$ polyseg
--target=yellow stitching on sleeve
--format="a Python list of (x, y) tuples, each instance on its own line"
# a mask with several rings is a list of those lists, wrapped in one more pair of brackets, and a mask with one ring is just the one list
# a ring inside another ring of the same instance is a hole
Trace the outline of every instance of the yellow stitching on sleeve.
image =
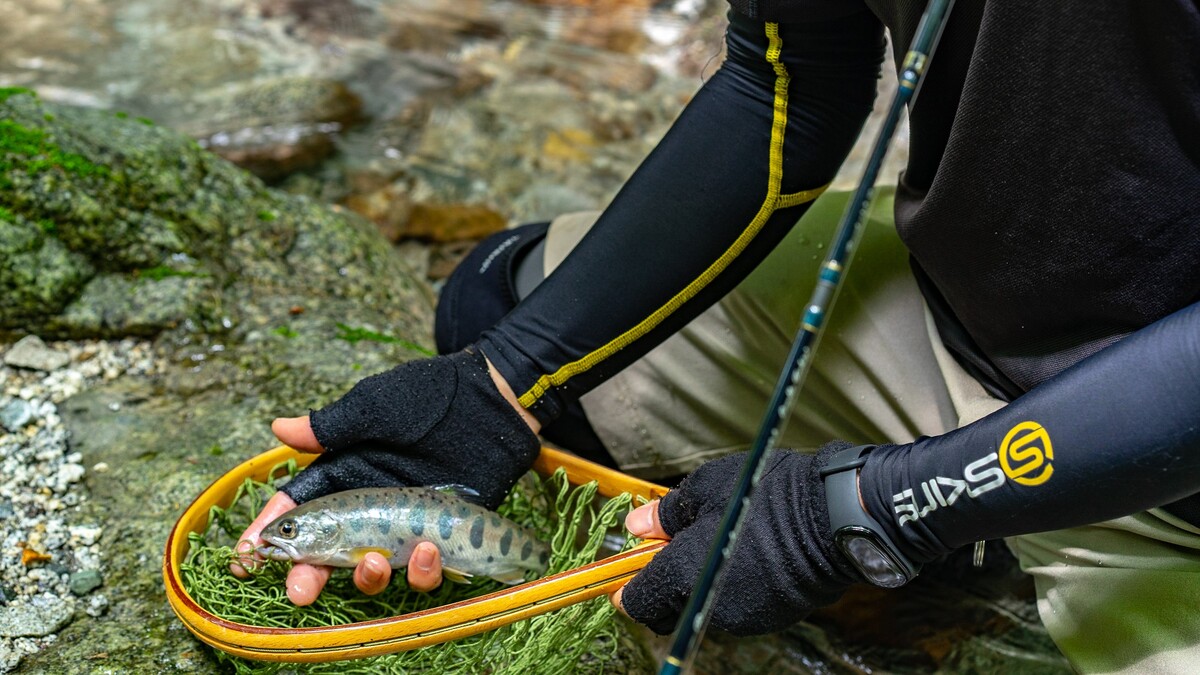
[[(562, 385), (571, 378), (588, 370), (649, 332), (698, 293), (730, 265), (745, 249), (760, 231), (776, 208), (780, 209), (784, 136), (787, 123), (787, 108), (789, 76), (785, 66), (780, 62), (781, 44), (776, 23), (767, 23), (765, 30), (768, 38), (767, 61), (771, 63), (776, 74), (772, 129), (769, 160), (769, 178), (767, 195), (755, 216), (738, 238), (699, 276), (657, 310), (633, 327), (579, 360), (564, 365), (552, 374), (542, 375), (518, 400), (523, 407), (528, 408), (535, 404), (550, 387)], [(802, 203), (814, 197), (826, 188), (822, 187), (782, 197), (791, 205)], [(799, 200), (810, 193), (816, 193), (807, 199)]]
[(813, 201), (828, 189), (831, 184), (827, 184), (820, 187), (780, 196), (775, 205), (777, 209), (781, 209), (804, 204)]

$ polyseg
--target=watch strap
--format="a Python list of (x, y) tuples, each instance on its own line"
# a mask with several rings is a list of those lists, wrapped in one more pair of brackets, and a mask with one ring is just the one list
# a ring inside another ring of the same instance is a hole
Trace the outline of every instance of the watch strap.
[[(857, 482), (859, 470), (866, 463), (867, 455), (878, 446), (872, 445), (861, 445), (844, 450), (834, 455), (820, 472), (824, 481), (830, 526), (836, 542), (861, 572), (861, 563), (845, 547), (841, 539), (850, 536), (867, 538), (882, 553), (904, 578), (905, 584), (919, 574), (920, 567), (908, 559), (889, 538), (883, 528), (862, 506)], [(865, 572), (863, 577), (870, 583), (876, 583)]]

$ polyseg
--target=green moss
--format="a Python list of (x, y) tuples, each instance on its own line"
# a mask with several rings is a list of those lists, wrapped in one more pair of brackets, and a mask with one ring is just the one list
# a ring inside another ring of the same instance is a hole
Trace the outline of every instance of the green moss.
[(107, 176), (111, 173), (107, 167), (94, 164), (79, 154), (64, 151), (56, 145), (50, 142), (45, 132), (38, 129), (27, 128), (11, 120), (0, 119), (0, 186), (6, 185), (5, 175), (14, 170), (21, 170), (30, 174), (41, 173), (55, 168), (79, 177)]
[(349, 326), (343, 323), (336, 323), (337, 333), (336, 338), (353, 344), (362, 341), (368, 341), (386, 344), (396, 344), (428, 356), (434, 356), (435, 352), (409, 341), (363, 328)]
[(275, 328), (272, 332), (285, 338), (290, 339), (297, 337), (300, 334), (290, 327), (285, 325)]
[(15, 222), (15, 215), (8, 209), (0, 205), (0, 221)]
[(55, 116), (49, 113), (45, 113), (42, 118), (47, 122), (51, 122), (55, 121)]
[(219, 444), (214, 444), (208, 449), (208, 453), (213, 456), (220, 456), (224, 454), (223, 448)]
[(47, 219), (42, 219), (38, 221), (39, 228), (45, 233), (49, 235), (57, 234), (57, 225), (54, 221)]
[(120, 119), (127, 119), (128, 117), (128, 113), (123, 111), (117, 111), (115, 114), (116, 117)]
[(258, 211), (257, 216), (259, 220), (266, 222), (270, 222), (274, 221), (278, 218), (278, 214), (272, 210), (265, 209)]
[(186, 278), (207, 276), (200, 273), (183, 270), (179, 270), (165, 266), (158, 266), (134, 271), (135, 276), (142, 279), (148, 279), (156, 281), (171, 277), (181, 277)]
[(155, 125), (154, 121), (146, 117), (137, 117), (136, 120), (140, 123), (144, 125), (153, 127)]
[(27, 88), (19, 87), (0, 87), (0, 103), (2, 103), (12, 96), (19, 95), (29, 95), (35, 97), (37, 96), (36, 92)]

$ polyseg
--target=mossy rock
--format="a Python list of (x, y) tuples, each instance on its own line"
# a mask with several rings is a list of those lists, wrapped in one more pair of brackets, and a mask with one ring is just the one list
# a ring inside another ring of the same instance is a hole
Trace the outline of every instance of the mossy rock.
[(278, 315), (280, 295), (304, 301), (346, 297), (377, 306), (414, 329), (429, 311), (430, 293), (408, 271), (370, 224), (350, 213), (268, 189), (258, 179), (206, 151), (190, 139), (166, 128), (109, 112), (46, 104), (24, 90), (0, 89), (0, 257), (12, 263), (0, 269), (0, 336), (34, 332), (45, 338), (152, 336), (183, 326), (211, 333), (240, 327), (244, 332), (286, 319)]

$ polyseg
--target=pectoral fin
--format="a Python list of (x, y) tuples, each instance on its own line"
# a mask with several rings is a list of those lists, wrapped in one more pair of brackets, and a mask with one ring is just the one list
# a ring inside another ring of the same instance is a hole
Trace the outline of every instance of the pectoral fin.
[(525, 576), (524, 571), (518, 568), (512, 570), (490, 575), (490, 577), (507, 585), (513, 585), (520, 584), (525, 582)]
[(473, 575), (453, 568), (444, 566), (442, 569), (443, 577), (457, 583), (464, 584), (471, 584)]
[(362, 561), (366, 555), (371, 552), (375, 552), (380, 554), (386, 559), (390, 559), (394, 553), (391, 550), (377, 547), (359, 547), (350, 550), (350, 559), (356, 564)]

